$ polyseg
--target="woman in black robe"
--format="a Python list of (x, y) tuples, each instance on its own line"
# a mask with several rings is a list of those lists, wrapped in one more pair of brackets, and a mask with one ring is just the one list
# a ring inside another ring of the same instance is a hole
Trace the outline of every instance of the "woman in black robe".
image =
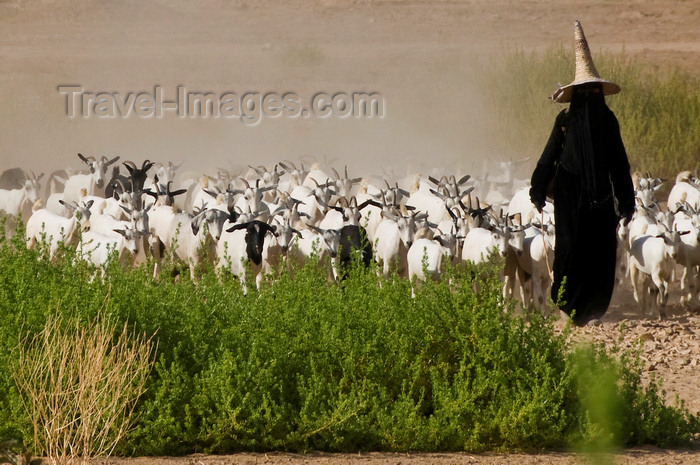
[(539, 211), (544, 205), (549, 183), (553, 179), (552, 191), (556, 233), (553, 272), (552, 299), (560, 305), (560, 309), (573, 318), (574, 323), (580, 326), (603, 316), (608, 307), (614, 286), (617, 242), (616, 229), (620, 217), (631, 217), (634, 210), (634, 194), (629, 165), (616, 117), (606, 105), (601, 87), (596, 84), (585, 84), (574, 90), (569, 111), (563, 110), (557, 117), (555, 125), (532, 177), (530, 195), (533, 202)]
[(551, 98), (558, 102), (571, 102), (568, 110), (560, 111), (551, 134), (531, 179), (530, 198), (539, 211), (544, 207), (550, 180), (553, 200), (556, 232), (553, 271), (552, 299), (579, 327), (603, 316), (609, 306), (615, 279), (617, 237), (616, 230), (620, 218), (630, 219), (634, 211), (634, 193), (629, 164), (616, 117), (606, 105), (604, 95), (620, 92), (617, 84), (600, 79), (594, 66), (580, 23), (575, 21), (576, 77), (573, 83), (557, 90)]

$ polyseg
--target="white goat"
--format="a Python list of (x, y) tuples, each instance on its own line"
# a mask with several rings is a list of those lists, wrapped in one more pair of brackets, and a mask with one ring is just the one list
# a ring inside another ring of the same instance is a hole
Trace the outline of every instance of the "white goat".
[(554, 223), (554, 215), (553, 204), (547, 201), (543, 209), (543, 214), (539, 213), (533, 204), (530, 198), (529, 191), (530, 187), (526, 186), (517, 191), (511, 198), (506, 210), (509, 217), (520, 213), (523, 224), (529, 224), (536, 220), (546, 223), (550, 221)]
[(510, 238), (510, 228), (497, 226), (492, 226), (492, 229), (480, 228), (474, 228), (470, 230), (464, 240), (462, 252), (462, 260), (467, 261), (471, 261), (476, 264), (481, 263), (487, 260), (492, 252), (505, 259), (508, 251), (508, 242)]
[(191, 279), (195, 279), (195, 269), (201, 260), (207, 256), (214, 257), (216, 253), (216, 248), (224, 229), (224, 225), (229, 218), (228, 213), (215, 209), (208, 209), (200, 212), (194, 216), (185, 212), (176, 213), (170, 223), (170, 231), (176, 233), (170, 235), (165, 247), (172, 247), (176, 256), (189, 265)]
[(89, 226), (90, 210), (93, 204), (91, 200), (86, 204), (79, 205), (76, 203), (66, 204), (65, 206), (72, 211), (72, 216), (68, 218), (58, 215), (46, 209), (37, 210), (29, 219), (26, 226), (26, 235), (28, 248), (33, 248), (44, 240), (46, 241), (49, 247), (49, 256), (53, 258), (59, 247), (60, 243), (73, 246), (77, 238), (76, 231), (79, 223), (84, 231)]
[(138, 244), (140, 239), (149, 233), (137, 230), (130, 226), (128, 226), (123, 229), (116, 229), (112, 231), (117, 234), (105, 235), (92, 230), (84, 232), (78, 248), (79, 255), (84, 259), (99, 267), (103, 266), (108, 262), (110, 255), (116, 251), (118, 262), (124, 266), (132, 264), (133, 258), (137, 253), (139, 249)]
[(235, 206), (243, 212), (250, 212), (262, 221), (267, 222), (270, 216), (270, 210), (266, 203), (263, 201), (265, 193), (274, 189), (274, 186), (263, 187), (259, 187), (258, 182), (253, 188), (246, 179), (240, 179), (245, 185), (245, 189), (237, 189), (230, 191), (236, 195), (241, 194), (243, 195), (236, 201)]
[(374, 240), (375, 244), (375, 254), (377, 261), (381, 264), (383, 276), (388, 278), (392, 269), (396, 270), (400, 276), (407, 277), (407, 255), (408, 249), (412, 246), (415, 234), (418, 228), (417, 222), (424, 221), (427, 215), (423, 213), (418, 214), (412, 213), (407, 216), (396, 216), (384, 212), (385, 218), (377, 227)]
[(183, 162), (175, 164), (169, 161), (167, 165), (160, 163), (156, 163), (155, 166), (156, 169), (154, 175), (148, 179), (144, 185), (145, 187), (149, 187), (156, 183), (165, 186), (174, 181), (177, 169), (181, 166)]
[(280, 218), (274, 217), (272, 226), (274, 233), (273, 237), (265, 241), (263, 251), (263, 273), (269, 273), (279, 265), (283, 259), (287, 258), (290, 250), (296, 245), (296, 238), (301, 236), (301, 232), (294, 228), (289, 220), (283, 218), (280, 222)]
[(700, 181), (696, 178), (688, 171), (684, 171), (677, 174), (676, 181), (668, 196), (667, 204), (671, 209), (677, 204), (681, 202), (686, 202), (692, 207), (696, 209), (700, 208)]
[(119, 158), (118, 156), (110, 160), (103, 156), (101, 160), (97, 160), (93, 157), (86, 157), (79, 153), (78, 156), (84, 163), (88, 165), (90, 172), (85, 174), (81, 173), (70, 176), (65, 182), (63, 194), (63, 200), (67, 202), (76, 202), (80, 201), (82, 196), (81, 191), (85, 188), (85, 195), (94, 195), (104, 197), (104, 191), (107, 180), (107, 171), (110, 165), (116, 162)]
[(312, 188), (304, 185), (294, 188), (290, 194), (292, 198), (300, 202), (298, 211), (308, 216), (310, 224), (318, 225), (325, 215), (329, 208), (331, 198), (336, 192), (327, 184), (317, 185)]
[(424, 281), (428, 278), (436, 280), (440, 277), (443, 264), (446, 261), (451, 262), (455, 258), (458, 239), (453, 230), (452, 232), (435, 236), (431, 239), (423, 238), (416, 239), (408, 250), (407, 255), (408, 278)]
[(4, 211), (7, 214), (16, 217), (21, 214), (24, 222), (26, 222), (32, 214), (32, 207), (40, 198), (40, 181), (43, 176), (43, 173), (37, 176), (32, 173), (32, 177), (27, 176), (21, 188), (8, 190), (4, 189), (0, 189), (0, 211)]
[[(657, 307), (659, 318), (666, 318), (665, 308), (668, 300), (668, 286), (672, 276), (676, 257), (681, 241), (680, 236), (689, 232), (680, 233), (676, 231), (665, 231), (654, 236), (650, 235), (643, 235), (633, 240), (630, 249), (630, 273), (635, 299), (641, 306), (644, 313), (651, 307)], [(656, 294), (649, 305), (648, 301), (649, 293)]]
[(552, 282), (552, 269), (554, 257), (555, 233), (554, 223), (549, 222), (542, 226), (535, 226), (527, 229), (523, 247), (524, 252), (522, 256), (517, 258), (518, 266), (518, 280), (520, 284), (520, 295), (525, 306), (533, 302), (537, 308), (544, 309)]
[(619, 221), (617, 228), (616, 270), (615, 277), (615, 285), (619, 287), (624, 282), (629, 278), (629, 262), (630, 246), (629, 223), (628, 224), (624, 218)]
[(436, 191), (423, 182), (415, 193), (411, 194), (406, 203), (406, 207), (413, 207), (417, 211), (423, 212), (427, 213), (427, 220), (432, 223), (437, 224), (444, 220), (450, 219), (446, 209), (446, 204), (444, 199), (439, 196)]
[(304, 168), (303, 163), (301, 164), (301, 168), (297, 168), (295, 164), (290, 161), (286, 161), (278, 163), (287, 171), (285, 172), (289, 175), (289, 179), (285, 181), (280, 181), (278, 188), (281, 192), (291, 193), (294, 188), (302, 185), (308, 173)]
[(697, 308), (700, 304), (698, 297), (700, 290), (700, 210), (696, 210), (686, 203), (684, 204), (679, 204), (679, 208), (675, 216), (674, 229), (681, 231), (690, 231), (690, 234), (682, 235), (680, 246), (677, 257), (677, 262), (681, 265), (683, 270), (681, 278), (681, 302), (687, 303), (693, 308)]

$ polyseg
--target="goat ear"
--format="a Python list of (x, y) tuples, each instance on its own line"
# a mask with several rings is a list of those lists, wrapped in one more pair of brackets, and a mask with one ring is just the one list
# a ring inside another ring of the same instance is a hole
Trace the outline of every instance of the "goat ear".
[(76, 206), (68, 203), (61, 199), (59, 201), (60, 205), (61, 204), (65, 207), (72, 211), (76, 210)]
[(124, 166), (126, 167), (130, 174), (131, 175), (133, 175), (135, 168), (133, 168), (128, 164), (127, 163), (129, 162), (123, 162)]
[(114, 229), (113, 231), (125, 237), (126, 237), (126, 231), (123, 229)]
[(194, 235), (197, 235), (199, 231), (202, 222), (204, 218), (204, 213), (208, 210), (202, 210), (202, 211), (193, 217), (191, 224), (192, 230)]
[[(457, 180), (457, 185), (460, 186), (468, 181), (471, 177), (472, 176), (468, 174), (464, 176), (458, 181)], [(473, 187), (472, 188), (473, 190)]]
[(311, 224), (307, 224), (308, 228), (311, 229), (316, 232), (320, 234), (324, 233), (323, 232), (322, 230), (314, 225)]
[(381, 208), (381, 204), (371, 199), (369, 199), (357, 206), (358, 210), (362, 211), (361, 210), (370, 205), (372, 205), (376, 207)]
[(248, 165), (250, 169), (252, 169), (257, 175), (261, 177), (265, 174), (266, 170), (263, 166), (258, 167), (254, 167), (250, 165)]
[(90, 164), (90, 161), (84, 156), (80, 153), (78, 153), (78, 156), (84, 163), (89, 164)]
[(461, 193), (460, 197), (462, 197), (466, 195), (468, 195), (474, 190), (474, 186), (470, 186), (470, 187), (466, 189), (466, 190)]
[(89, 200), (86, 205), (86, 208), (89, 210), (92, 206), (94, 204), (94, 200)]
[(231, 232), (242, 229), (246, 229), (248, 227), (249, 223), (239, 223), (241, 224), (236, 224), (231, 227), (227, 229), (227, 232)]
[(398, 216), (391, 212), (387, 211), (382, 211), (381, 215), (384, 217), (394, 221), (398, 221)]
[(234, 208), (230, 208), (228, 209), (229, 215), (229, 219), (228, 217), (229, 222), (234, 223), (237, 221), (240, 216), (240, 214), (236, 212)]

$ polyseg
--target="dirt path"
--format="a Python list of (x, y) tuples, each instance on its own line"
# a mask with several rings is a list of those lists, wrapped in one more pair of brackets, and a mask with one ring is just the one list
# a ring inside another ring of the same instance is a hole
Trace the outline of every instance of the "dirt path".
[(179, 458), (166, 458), (112, 459), (109, 463), (115, 465), (261, 465), (265, 464), (276, 465), (416, 465), (421, 464), (458, 465), (528, 465), (545, 464), (568, 465), (594, 464), (631, 465), (643, 464), (650, 465), (696, 465), (700, 460), (700, 451), (678, 450), (670, 451), (649, 447), (631, 449), (617, 455), (581, 455), (566, 453), (526, 454), (474, 454), (462, 453), (446, 454), (438, 453), (420, 454), (400, 453), (324, 454), (316, 453), (306, 455), (277, 453), (259, 454), (241, 454), (221, 456), (212, 456), (196, 455)]
[(668, 403), (673, 404), (677, 395), (691, 412), (700, 413), (700, 335), (700, 314), (690, 311), (679, 303), (679, 295), (677, 289), (672, 290), (670, 302), (672, 303), (667, 310), (668, 318), (662, 321), (650, 316), (644, 317), (633, 299), (630, 285), (617, 290), (609, 310), (602, 320), (602, 325), (585, 327), (576, 330), (575, 337), (579, 340), (605, 344), (609, 348), (616, 344), (623, 349), (631, 349), (641, 342), (642, 346), (642, 356), (645, 366), (645, 377), (654, 376), (662, 379)]

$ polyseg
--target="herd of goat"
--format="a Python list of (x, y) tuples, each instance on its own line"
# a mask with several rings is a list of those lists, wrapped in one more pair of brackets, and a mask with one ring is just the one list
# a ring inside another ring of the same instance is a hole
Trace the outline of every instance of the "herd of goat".
[[(272, 169), (251, 166), (247, 173), (236, 177), (221, 169), (215, 176), (188, 176), (177, 173), (178, 165), (145, 161), (139, 166), (129, 161), (117, 164), (118, 159), (96, 158), (77, 155), (89, 170), (53, 173), (47, 177), (45, 193), (41, 193), (40, 177), (17, 168), (5, 171), (0, 178), (0, 208), (8, 217), (22, 215), (29, 248), (42, 241), (52, 257), (63, 243), (78, 248), (78, 255), (101, 267), (115, 252), (123, 265), (143, 263), (152, 255), (156, 276), (167, 249), (188, 267), (193, 278), (197, 264), (204, 259), (214, 260), (213, 266), (239, 277), (244, 287), (247, 273), (254, 273), (257, 286), (282, 261), (301, 263), (313, 255), (328, 265), (330, 279), (340, 279), (351, 261), (367, 264), (376, 259), (379, 272), (387, 277), (392, 273), (417, 281), (439, 278), (444, 262), (481, 262), (496, 254), (503, 258), (504, 295), (541, 308), (545, 307), (550, 286), (555, 234), (553, 210), (549, 202), (540, 214), (529, 201), (528, 181), (515, 179), (515, 162), (502, 162), (500, 177), (411, 176), (399, 181), (373, 183), (367, 178), (352, 178), (333, 169), (328, 174), (316, 164), (308, 170), (287, 161), (276, 164)], [(665, 203), (654, 195), (663, 181), (648, 175), (634, 175), (637, 207), (633, 220), (618, 225), (618, 284), (630, 280), (635, 298), (644, 312), (664, 317), (671, 281), (680, 278), (681, 301), (695, 308), (700, 302), (700, 181), (688, 171), (679, 173)]]

